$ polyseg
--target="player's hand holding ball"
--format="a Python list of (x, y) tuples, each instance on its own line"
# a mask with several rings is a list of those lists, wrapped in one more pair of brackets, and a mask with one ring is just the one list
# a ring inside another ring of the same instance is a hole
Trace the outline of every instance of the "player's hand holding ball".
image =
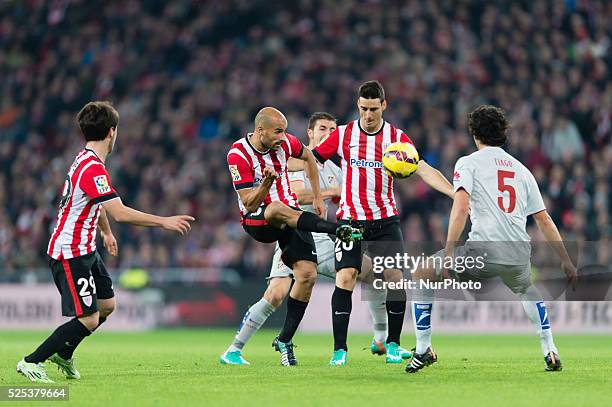
[(406, 178), (412, 175), (418, 168), (419, 156), (418, 152), (412, 144), (404, 142), (396, 142), (389, 145), (384, 151), (382, 161), (383, 161), (383, 165), (388, 174), (395, 178)]

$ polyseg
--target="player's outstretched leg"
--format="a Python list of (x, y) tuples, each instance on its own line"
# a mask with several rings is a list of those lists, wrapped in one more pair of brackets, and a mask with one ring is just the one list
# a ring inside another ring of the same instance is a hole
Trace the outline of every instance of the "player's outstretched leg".
[(314, 213), (296, 210), (280, 202), (273, 202), (267, 205), (264, 215), (266, 220), (272, 225), (276, 227), (281, 228), (286, 225), (294, 229), (310, 232), (316, 232), (336, 235), (338, 239), (344, 242), (357, 241), (362, 240), (362, 233), (360, 229), (351, 227), (350, 225), (342, 225), (338, 226), (337, 224), (323, 219)]
[(524, 294), (520, 295), (521, 301), (528, 318), (536, 330), (540, 338), (541, 349), (543, 353), (546, 366), (545, 371), (562, 371), (562, 365), (560, 357), (559, 359), (558, 351), (554, 343), (550, 324), (545, 304), (539, 292), (535, 286), (530, 285)]
[(294, 346), (292, 340), (303, 317), (309, 301), (316, 279), (316, 263), (305, 260), (301, 260), (293, 263), (293, 269), (295, 281), (287, 300), (287, 313), (284, 325), (278, 337), (273, 341), (272, 345), (281, 355), (281, 364), (284, 366), (294, 366), (298, 363), (293, 350)]
[(261, 327), (269, 317), (280, 305), (286, 296), (290, 288), (292, 279), (289, 277), (277, 277), (271, 278), (268, 286), (262, 298), (248, 309), (243, 318), (240, 326), (232, 343), (224, 353), (220, 357), (220, 363), (228, 365), (247, 365), (251, 364), (242, 356), (242, 351), (244, 347), (250, 339)]

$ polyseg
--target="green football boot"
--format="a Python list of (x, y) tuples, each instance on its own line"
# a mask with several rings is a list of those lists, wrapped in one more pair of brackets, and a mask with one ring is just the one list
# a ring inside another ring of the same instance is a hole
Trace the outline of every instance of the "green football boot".
[(62, 358), (57, 354), (55, 354), (48, 359), (48, 360), (58, 366), (58, 370), (64, 374), (67, 379), (80, 379), (80, 374), (76, 368), (76, 364), (74, 358), (66, 360)]
[[(372, 353), (372, 354), (379, 355), (385, 355), (386, 353), (386, 345), (384, 342), (380, 342), (373, 339), (371, 343), (371, 347), (370, 349)], [(412, 356), (411, 352), (404, 348), (398, 345), (399, 353), (402, 359), (408, 359)]]
[(339, 350), (334, 351), (331, 359), (329, 363), (332, 366), (343, 366), (347, 364), (347, 351), (343, 349), (339, 349)]
[(402, 357), (400, 353), (399, 346), (398, 344), (394, 342), (390, 342), (386, 344), (386, 363), (400, 363), (403, 361)]
[(242, 357), (240, 349), (232, 352), (227, 352), (227, 351), (220, 356), (220, 363), (226, 365), (250, 365), (250, 363)]

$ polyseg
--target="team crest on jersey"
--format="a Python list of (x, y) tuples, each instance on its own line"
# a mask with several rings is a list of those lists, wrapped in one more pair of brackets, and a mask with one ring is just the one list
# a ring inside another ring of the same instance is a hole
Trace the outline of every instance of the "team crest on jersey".
[(97, 190), (99, 194), (104, 194), (110, 192), (111, 189), (108, 183), (108, 181), (106, 175), (102, 175), (94, 177), (94, 182)]
[(328, 177), (328, 181), (329, 185), (333, 185), (335, 181), (335, 179), (336, 179), (334, 175), (329, 175)]
[(241, 180), (241, 176), (237, 167), (237, 165), (229, 165), (230, 172), (234, 181), (239, 181)]
[(62, 193), (62, 197), (60, 201), (60, 208), (64, 207), (68, 201), (72, 193), (72, 186), (70, 176), (67, 176), (64, 185)]
[(83, 303), (88, 307), (90, 307), (92, 304), (92, 297), (91, 295), (87, 295), (89, 296), (82, 297)]

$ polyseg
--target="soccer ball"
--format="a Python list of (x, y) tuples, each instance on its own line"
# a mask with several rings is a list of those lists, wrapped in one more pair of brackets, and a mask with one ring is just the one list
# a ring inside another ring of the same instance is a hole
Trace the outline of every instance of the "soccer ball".
[(382, 161), (383, 161), (383, 165), (388, 174), (395, 178), (406, 178), (412, 175), (417, 170), (417, 166), (419, 159), (418, 153), (414, 145), (404, 142), (396, 142), (389, 145), (384, 151)]

